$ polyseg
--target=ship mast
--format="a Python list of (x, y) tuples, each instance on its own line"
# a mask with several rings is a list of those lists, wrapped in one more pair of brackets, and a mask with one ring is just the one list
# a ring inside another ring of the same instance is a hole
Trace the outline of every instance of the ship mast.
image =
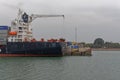
[(32, 14), (30, 16), (25, 12), (20, 9), (19, 8), (18, 14), (16, 19), (12, 21), (10, 29), (10, 32), (8, 40), (10, 42), (18, 42), (31, 41), (33, 37), (32, 30), (30, 27), (31, 21), (32, 23), (34, 19), (35, 20), (37, 18), (53, 17), (63, 17), (64, 19), (64, 15), (46, 15)]

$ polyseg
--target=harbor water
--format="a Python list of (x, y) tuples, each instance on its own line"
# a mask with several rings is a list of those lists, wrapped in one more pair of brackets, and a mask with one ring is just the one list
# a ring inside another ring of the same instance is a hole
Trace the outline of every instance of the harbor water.
[(55, 57), (0, 57), (0, 80), (119, 80), (120, 78), (120, 51), (93, 51), (92, 54), (94, 55), (90, 56), (73, 56)]

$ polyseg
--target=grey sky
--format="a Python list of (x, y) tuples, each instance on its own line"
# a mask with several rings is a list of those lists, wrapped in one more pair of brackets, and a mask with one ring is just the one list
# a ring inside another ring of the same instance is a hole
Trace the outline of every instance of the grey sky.
[(95, 38), (101, 37), (102, 38), (106, 41), (120, 42), (120, 36), (119, 38), (120, 30), (120, 1), (118, 0), (0, 0), (0, 18), (0, 25), (10, 25), (12, 19), (13, 20), (16, 16), (18, 11), (16, 7), (20, 7), (29, 14), (35, 13), (36, 14), (64, 14), (65, 16), (65, 20), (64, 20), (61, 18), (46, 18), (36, 19), (32, 24), (33, 29), (35, 38), (39, 39), (42, 38), (47, 38), (45, 39), (52, 38), (58, 38), (63, 37), (67, 39), (69, 41), (74, 41), (75, 39), (75, 27), (77, 27), (77, 35), (78, 33), (77, 39), (78, 37), (77, 41), (82, 42), (93, 42)]

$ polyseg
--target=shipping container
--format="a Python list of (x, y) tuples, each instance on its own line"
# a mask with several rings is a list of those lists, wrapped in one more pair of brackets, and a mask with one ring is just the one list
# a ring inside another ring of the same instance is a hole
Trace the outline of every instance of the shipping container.
[(0, 41), (0, 45), (7, 45), (7, 42), (5, 41), (1, 42)]
[(8, 30), (8, 26), (0, 26), (0, 30)]
[(8, 40), (5, 38), (0, 38), (0, 42)]
[(6, 45), (7, 44), (8, 32), (8, 26), (0, 26), (0, 45)]
[(0, 36), (7, 36), (9, 34), (5, 33), (0, 33)]
[(4, 34), (8, 33), (8, 30), (0, 30), (0, 34)]

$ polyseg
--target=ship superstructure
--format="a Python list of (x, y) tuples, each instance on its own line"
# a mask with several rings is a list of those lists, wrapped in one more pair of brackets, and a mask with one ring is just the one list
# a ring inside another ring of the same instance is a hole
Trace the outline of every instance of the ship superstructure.
[(10, 28), (8, 41), (11, 42), (23, 42), (27, 41), (30, 42), (33, 38), (32, 28), (30, 26), (32, 21), (36, 19), (36, 18), (47, 17), (63, 17), (64, 19), (64, 15), (46, 15), (32, 14), (30, 16), (25, 12), (20, 9), (19, 10), (16, 20), (15, 18), (11, 23), (11, 27)]

